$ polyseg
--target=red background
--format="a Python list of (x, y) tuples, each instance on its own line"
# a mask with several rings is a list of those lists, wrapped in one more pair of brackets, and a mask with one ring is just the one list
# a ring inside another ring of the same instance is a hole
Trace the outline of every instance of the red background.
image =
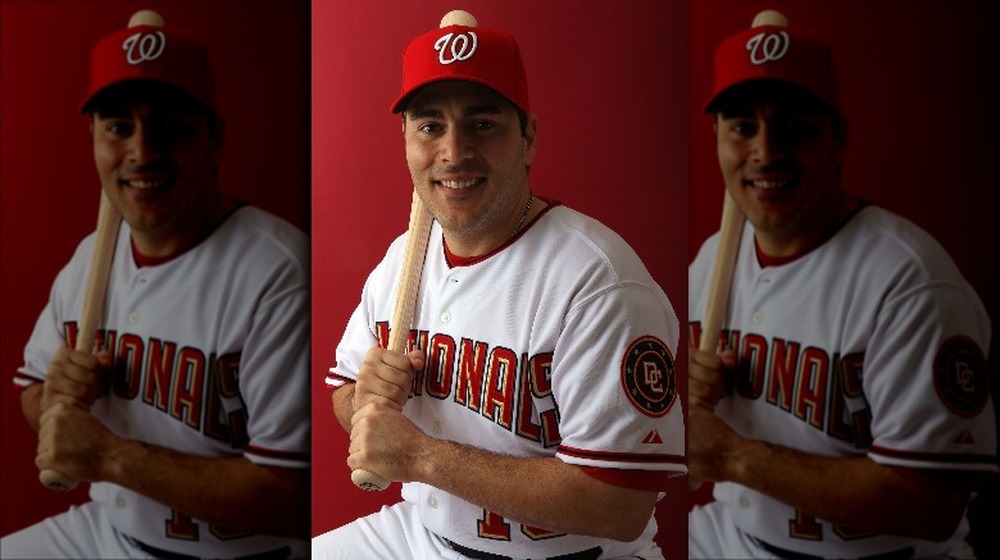
[(93, 161), (87, 118), (77, 111), (87, 88), (90, 49), (99, 38), (125, 26), (132, 13), (145, 7), (159, 11), (169, 25), (188, 29), (207, 41), (215, 65), (220, 110), (227, 123), (221, 177), (223, 191), (268, 209), (309, 231), (309, 5), (307, 1), (123, 2), (36, 1), (18, 2), (5, 0), (0, 4), (2, 68), (0, 96), (0, 122), (2, 128), (2, 250), (0, 254), (2, 310), (0, 397), (2, 401), (0, 534), (7, 533), (86, 499), (86, 484), (67, 494), (46, 490), (38, 481), (34, 462), (35, 437), (21, 415), (17, 391), (10, 379), (22, 362), (22, 350), (47, 299), (52, 280), (71, 255), (80, 239), (93, 230), (96, 221), (99, 185)]
[[(609, 225), (633, 246), (682, 314), (686, 297), (686, 160), (685, 4), (658, 1), (600, 2), (518, 0), (502, 2), (468, 1), (457, 3), (475, 15), (481, 24), (510, 31), (518, 40), (525, 62), (533, 112), (539, 116), (538, 155), (530, 173), (534, 193), (555, 198)], [(400, 500), (398, 483), (381, 493), (367, 493), (352, 486), (346, 464), (348, 438), (333, 418), (328, 391), (321, 385), (349, 316), (358, 303), (365, 278), (382, 257), (391, 240), (406, 230), (412, 187), (405, 162), (400, 116), (389, 114), (389, 106), (400, 88), (402, 49), (410, 39), (437, 26), (441, 17), (456, 6), (455, 1), (313, 2), (314, 67), (313, 72), (314, 375), (313, 424), (314, 534), (322, 532)], [(661, 506), (661, 533), (673, 556), (686, 555), (686, 493), (680, 480)]]
[[(993, 322), (990, 366), (996, 403), (998, 381), (997, 358), (1000, 354), (1000, 303), (998, 265), (1000, 258), (1000, 192), (997, 181), (1000, 142), (998, 113), (999, 41), (997, 2), (859, 1), (800, 2), (696, 1), (689, 5), (690, 147), (690, 224), (688, 258), (693, 259), (700, 244), (718, 228), (723, 189), (709, 117), (699, 111), (711, 88), (711, 64), (715, 46), (726, 36), (749, 26), (755, 14), (766, 7), (781, 10), (793, 25), (816, 30), (831, 42), (841, 81), (843, 108), (851, 124), (844, 178), (846, 191), (903, 215), (931, 233), (945, 247), (980, 296)], [(1000, 517), (996, 479), (988, 497), (993, 516), (985, 527), (998, 553), (996, 529)]]

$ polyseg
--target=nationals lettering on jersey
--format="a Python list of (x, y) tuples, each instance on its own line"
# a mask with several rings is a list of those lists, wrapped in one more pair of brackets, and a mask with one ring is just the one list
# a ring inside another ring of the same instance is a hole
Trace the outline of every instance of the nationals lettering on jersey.
[[(756, 333), (743, 334), (737, 330), (722, 329), (719, 336), (720, 347), (735, 349), (737, 358), (736, 373), (727, 379), (726, 396), (736, 395), (753, 400), (762, 400), (803, 423), (831, 437), (851, 444), (858, 449), (867, 449), (872, 443), (870, 423), (871, 414), (867, 406), (860, 409), (848, 407), (848, 400), (864, 399), (862, 384), (864, 352), (849, 353), (845, 356), (814, 346), (778, 338), (769, 338)], [(689, 324), (690, 339), (697, 345), (701, 337), (701, 321)]]
[[(210, 438), (227, 443), (234, 449), (244, 449), (249, 442), (246, 407), (240, 394), (238, 382), (241, 352), (233, 352), (219, 356), (191, 346), (178, 347), (177, 343), (109, 330), (99, 329), (96, 333), (96, 347), (113, 352), (111, 377), (105, 378), (102, 394), (106, 396), (114, 392), (114, 398), (144, 403)], [(79, 323), (72, 321), (64, 324), (65, 336), (69, 346), (75, 347)], [(239, 404), (238, 408), (223, 405), (235, 399)]]
[[(416, 373), (411, 396), (425, 395), (443, 401), (452, 398), (453, 402), (481, 415), (521, 438), (541, 444), (545, 448), (557, 446), (561, 441), (558, 424), (558, 410), (554, 409), (538, 412), (540, 422), (532, 421), (532, 399), (550, 398), (552, 394), (551, 369), (553, 352), (546, 352), (530, 356), (502, 346), (491, 347), (488, 343), (462, 338), (458, 341), (448, 334), (411, 330), (408, 336), (408, 350), (424, 349), (427, 357), (425, 367)], [(388, 342), (389, 325), (387, 321), (381, 321), (376, 324), (379, 346), (385, 348)]]

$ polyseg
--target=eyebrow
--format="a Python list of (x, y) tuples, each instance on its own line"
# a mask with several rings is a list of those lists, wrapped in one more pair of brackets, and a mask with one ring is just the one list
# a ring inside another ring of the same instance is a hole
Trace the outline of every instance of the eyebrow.
[[(502, 109), (498, 104), (490, 103), (485, 103), (478, 105), (471, 105), (463, 108), (462, 115), (465, 118), (483, 115), (497, 115), (502, 114)], [(416, 120), (424, 118), (443, 118), (443, 112), (439, 109), (431, 107), (417, 107), (406, 111), (409, 120)]]
[(735, 105), (734, 106), (724, 107), (717, 111), (722, 120), (726, 120), (746, 118), (750, 118), (754, 116), (755, 112), (749, 105)]

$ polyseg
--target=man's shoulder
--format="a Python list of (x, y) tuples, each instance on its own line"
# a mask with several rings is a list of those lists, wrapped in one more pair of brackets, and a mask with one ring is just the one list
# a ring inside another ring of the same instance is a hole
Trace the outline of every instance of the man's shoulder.
[(635, 252), (622, 236), (599, 220), (569, 207), (560, 204), (554, 206), (547, 211), (544, 220), (540, 220), (539, 224), (543, 229), (544, 235), (556, 239), (561, 243), (580, 246), (608, 258), (637, 258)]
[(547, 261), (554, 265), (560, 263), (578, 271), (583, 267), (592, 266), (606, 270), (620, 280), (641, 280), (645, 282), (649, 277), (648, 269), (634, 249), (620, 234), (597, 219), (561, 204), (549, 209), (537, 225), (540, 231), (533, 237), (532, 250), (544, 255)]
[(239, 251), (246, 257), (255, 257), (246, 260), (275, 263), (275, 259), (293, 261), (304, 268), (307, 266), (309, 255), (309, 240), (305, 233), (287, 221), (269, 212), (251, 205), (244, 205), (237, 209), (233, 213), (212, 236), (213, 243), (206, 244), (206, 248), (212, 248), (225, 251)]
[(878, 206), (867, 206), (860, 211), (833, 241), (842, 240), (844, 247), (840, 250), (853, 252), (861, 258), (875, 262), (916, 267), (933, 276), (958, 272), (955, 264), (942, 245), (929, 233), (909, 219)]

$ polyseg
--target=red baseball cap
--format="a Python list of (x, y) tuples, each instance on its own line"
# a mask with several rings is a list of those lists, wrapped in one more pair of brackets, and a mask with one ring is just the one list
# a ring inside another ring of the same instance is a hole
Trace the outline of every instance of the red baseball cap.
[(212, 111), (216, 112), (214, 77), (206, 44), (188, 32), (165, 26), (161, 17), (154, 12), (143, 10), (133, 15), (130, 25), (103, 38), (94, 46), (91, 56), (90, 90), (81, 104), (81, 112), (88, 112), (96, 96), (110, 86), (130, 80), (146, 80), (166, 83), (181, 89)]
[(454, 11), (445, 16), (440, 27), (417, 37), (410, 42), (403, 53), (402, 91), (392, 104), (390, 109), (393, 114), (402, 111), (415, 90), (432, 83), (444, 80), (462, 80), (482, 84), (495, 90), (525, 112), (529, 111), (527, 79), (517, 41), (511, 35), (503, 31), (478, 26), (474, 18), (466, 12)]
[[(715, 70), (713, 91), (703, 106), (705, 112), (712, 112), (714, 103), (720, 95), (735, 86), (754, 80), (773, 80), (792, 84), (809, 92), (835, 111), (840, 111), (838, 81), (831, 48), (824, 39), (807, 30), (788, 26), (784, 16), (772, 11), (759, 13), (753, 27), (730, 36), (721, 43), (715, 53)], [(758, 20), (769, 23), (757, 24)]]

